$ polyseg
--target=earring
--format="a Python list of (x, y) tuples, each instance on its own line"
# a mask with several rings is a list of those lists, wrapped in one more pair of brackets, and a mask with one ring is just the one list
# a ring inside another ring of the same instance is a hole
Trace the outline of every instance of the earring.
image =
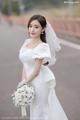
[(44, 32), (41, 32), (41, 34), (44, 34)]

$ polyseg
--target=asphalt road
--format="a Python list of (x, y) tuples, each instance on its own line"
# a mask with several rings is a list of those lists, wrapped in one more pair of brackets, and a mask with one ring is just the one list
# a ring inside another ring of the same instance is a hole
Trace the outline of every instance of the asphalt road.
[[(19, 108), (15, 108), (13, 104), (12, 105), (11, 95), (14, 90), (15, 90), (17, 85), (21, 78), (22, 66), (22, 65), (18, 58), (19, 50), (22, 44), (26, 38), (26, 27), (24, 28), (20, 26), (14, 25), (15, 26), (10, 26), (5, 23), (4, 24), (0, 24), (0, 120), (4, 120), (8, 119), (12, 120), (13, 119), (18, 120), (16, 119), (21, 119), (20, 114), (21, 116), (20, 110)], [(56, 78), (57, 85), (56, 86), (56, 93), (69, 119), (70, 120), (80, 120), (80, 50), (75, 49), (67, 46), (61, 45), (62, 46), (62, 50), (57, 54), (57, 61), (55, 65), (51, 67), (51, 69), (54, 73)]]

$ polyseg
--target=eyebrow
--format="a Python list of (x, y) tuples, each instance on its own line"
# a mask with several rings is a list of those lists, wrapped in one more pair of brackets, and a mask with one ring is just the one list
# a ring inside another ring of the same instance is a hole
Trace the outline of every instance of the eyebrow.
[[(41, 25), (34, 24), (34, 26), (39, 26)], [(30, 25), (32, 25), (31, 23)]]

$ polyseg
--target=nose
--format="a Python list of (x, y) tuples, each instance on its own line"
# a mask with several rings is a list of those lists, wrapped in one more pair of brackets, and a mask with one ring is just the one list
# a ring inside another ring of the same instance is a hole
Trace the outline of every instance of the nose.
[(34, 32), (34, 27), (32, 27), (31, 30), (31, 32)]

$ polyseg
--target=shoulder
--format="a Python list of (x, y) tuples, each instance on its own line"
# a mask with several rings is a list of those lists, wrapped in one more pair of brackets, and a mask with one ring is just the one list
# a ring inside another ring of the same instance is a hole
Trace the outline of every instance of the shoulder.
[(45, 52), (50, 49), (48, 43), (46, 43), (42, 42), (37, 48), (37, 49), (41, 49), (40, 50)]
[(38, 43), (40, 44), (36, 47), (36, 49), (40, 49), (49, 48), (49, 47), (48, 43), (40, 42), (42, 43)]
[(49, 47), (49, 44), (47, 43), (42, 42), (42, 46), (45, 47)]
[(49, 58), (50, 60), (51, 56), (50, 49), (49, 50), (49, 45), (46, 43), (43, 42), (41, 43), (32, 51), (33, 53), (33, 58), (40, 58), (38, 59), (43, 58), (48, 59)]
[(46, 46), (47, 44), (48, 46), (48, 43), (42, 42), (41, 43)]
[(27, 38), (29, 39), (25, 39), (23, 44), (22, 47), (23, 47), (28, 44), (31, 40), (32, 39)]
[(24, 43), (28, 43), (32, 40), (29, 38), (28, 38), (24, 41)]
[(27, 38), (29, 39), (25, 39), (20, 49), (20, 51), (29, 43), (31, 39)]
[(48, 43), (41, 42), (40, 44), (39, 42), (39, 46), (38, 44), (36, 48), (35, 46), (34, 52), (39, 52), (43, 54), (46, 52), (48, 52), (46, 53), (50, 52), (50, 49)]
[(50, 49), (48, 43), (45, 43), (43, 42), (41, 43), (35, 48), (33, 52), (36, 53), (46, 54), (44, 53), (49, 54), (50, 54)]

